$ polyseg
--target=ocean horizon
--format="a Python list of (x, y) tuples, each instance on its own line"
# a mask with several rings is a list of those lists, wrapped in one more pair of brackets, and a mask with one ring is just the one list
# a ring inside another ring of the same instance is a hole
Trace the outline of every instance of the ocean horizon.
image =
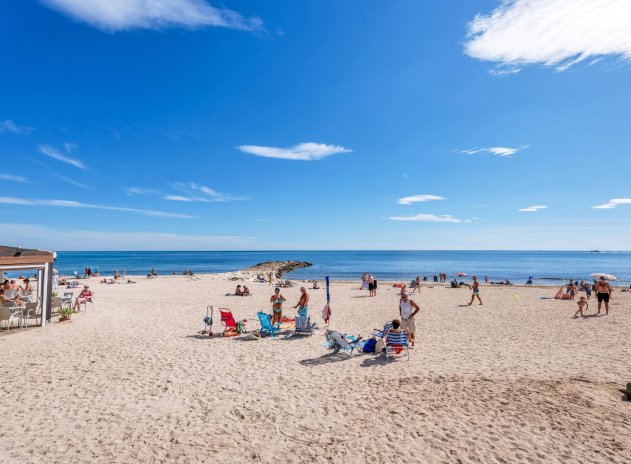
[(363, 272), (371, 273), (381, 280), (392, 280), (409, 281), (417, 275), (426, 276), (432, 281), (434, 274), (445, 272), (452, 279), (456, 273), (462, 272), (482, 278), (487, 275), (490, 281), (502, 281), (506, 279), (516, 284), (524, 283), (531, 275), (535, 284), (561, 284), (570, 280), (589, 280), (592, 273), (603, 272), (615, 275), (618, 279), (614, 285), (629, 285), (631, 281), (631, 251), (521, 251), (493, 250), (373, 250), (369, 251), (353, 250), (281, 250), (275, 251), (58, 251), (55, 266), (61, 274), (83, 273), (85, 267), (89, 266), (103, 275), (112, 274), (114, 270), (132, 275), (143, 275), (153, 268), (163, 275), (190, 270), (196, 273), (216, 273), (236, 271), (267, 261), (284, 261), (288, 260), (307, 261), (313, 264), (310, 268), (298, 269), (285, 275), (290, 279), (322, 279), (325, 275), (337, 280), (358, 280)]

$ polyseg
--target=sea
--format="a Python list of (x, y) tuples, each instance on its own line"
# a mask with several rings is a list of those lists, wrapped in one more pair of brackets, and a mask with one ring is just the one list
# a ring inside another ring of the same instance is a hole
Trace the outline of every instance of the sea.
[(287, 274), (287, 278), (300, 280), (321, 279), (328, 275), (335, 280), (358, 280), (363, 272), (372, 273), (378, 280), (408, 282), (418, 275), (427, 277), (431, 281), (434, 275), (443, 272), (447, 274), (450, 281), (458, 273), (466, 273), (469, 277), (459, 277), (459, 281), (467, 281), (475, 274), (481, 279), (488, 275), (489, 281), (502, 281), (506, 279), (515, 284), (523, 284), (531, 276), (535, 284), (548, 285), (563, 284), (570, 280), (589, 280), (592, 273), (607, 273), (616, 276), (618, 280), (613, 284), (630, 286), (631, 282), (631, 252), (509, 251), (115, 251), (59, 251), (55, 266), (61, 274), (83, 273), (85, 267), (89, 266), (103, 275), (112, 275), (114, 270), (131, 275), (144, 275), (154, 267), (159, 274), (182, 273), (185, 269), (198, 273), (214, 273), (234, 271), (268, 261), (283, 261), (288, 260), (307, 261), (313, 264), (310, 268), (299, 269)]

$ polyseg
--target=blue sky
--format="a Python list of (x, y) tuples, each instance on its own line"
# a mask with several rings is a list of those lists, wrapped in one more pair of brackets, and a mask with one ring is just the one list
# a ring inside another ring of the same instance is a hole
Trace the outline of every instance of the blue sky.
[(0, 243), (62, 250), (201, 249), (631, 249), (630, 112), (631, 5), (617, 0), (576, 0), (569, 9), (565, 0), (465, 1), (384, 1), (274, 0), (207, 2), (203, 0), (31, 0), (0, 3), (0, 36), (3, 71), (0, 80)]

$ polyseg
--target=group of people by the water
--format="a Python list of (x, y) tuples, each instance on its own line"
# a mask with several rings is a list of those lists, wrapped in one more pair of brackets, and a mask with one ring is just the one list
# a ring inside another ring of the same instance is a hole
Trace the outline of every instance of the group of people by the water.
[[(577, 302), (578, 310), (575, 312), (574, 317), (585, 317), (584, 313), (589, 307), (588, 299), (590, 299), (592, 291), (596, 294), (597, 300), (597, 310), (596, 315), (600, 315), (602, 308), (602, 303), (604, 303), (605, 309), (605, 315), (609, 315), (609, 303), (612, 297), (612, 288), (603, 275), (598, 280), (594, 281), (593, 285), (590, 285), (582, 281), (579, 288), (577, 289), (585, 291), (586, 296), (581, 296)], [(574, 282), (570, 282), (567, 287), (567, 291), (566, 295), (570, 294), (570, 299), (574, 299), (577, 287)]]
[(369, 290), (369, 297), (374, 297), (377, 293), (377, 287), (378, 283), (374, 276), (371, 274), (364, 272), (361, 277), (361, 283), (360, 290)]

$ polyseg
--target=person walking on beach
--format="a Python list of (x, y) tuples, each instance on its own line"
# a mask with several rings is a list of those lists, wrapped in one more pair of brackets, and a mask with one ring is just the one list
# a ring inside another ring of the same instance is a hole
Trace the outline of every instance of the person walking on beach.
[(479, 302), (479, 305), (483, 305), (482, 300), (481, 302), (479, 287), (479, 283), (476, 276), (472, 277), (473, 281), (472, 286), (471, 285), (472, 291), (472, 295), (470, 303), (467, 305), (471, 306), (476, 296)]
[(276, 287), (274, 295), (270, 298), (270, 302), (272, 302), (272, 316), (271, 323), (273, 324), (280, 323), (282, 318), (282, 305), (285, 299), (280, 292), (280, 288)]
[(609, 309), (609, 302), (611, 298), (611, 287), (604, 277), (605, 276), (601, 276), (594, 286), (597, 294), (598, 308), (597, 314), (600, 314), (601, 310), (601, 305), (603, 301), (605, 304), (605, 309), (607, 316)]
[(410, 346), (414, 348), (415, 340), (415, 316), (420, 311), (420, 307), (413, 301), (409, 299), (407, 293), (402, 293), (399, 306), (399, 310), (401, 319), (401, 329), (409, 331)]
[(305, 287), (301, 287), (300, 290), (301, 294), (300, 298), (298, 302), (293, 309), (298, 308), (298, 314), (300, 317), (304, 317), (308, 316), (308, 308), (309, 296), (307, 292)]
[(420, 292), (420, 290), (421, 280), (419, 275), (417, 275), (415, 280), (415, 284), (413, 289), (412, 292), (413, 293), (418, 290), (419, 294)]

